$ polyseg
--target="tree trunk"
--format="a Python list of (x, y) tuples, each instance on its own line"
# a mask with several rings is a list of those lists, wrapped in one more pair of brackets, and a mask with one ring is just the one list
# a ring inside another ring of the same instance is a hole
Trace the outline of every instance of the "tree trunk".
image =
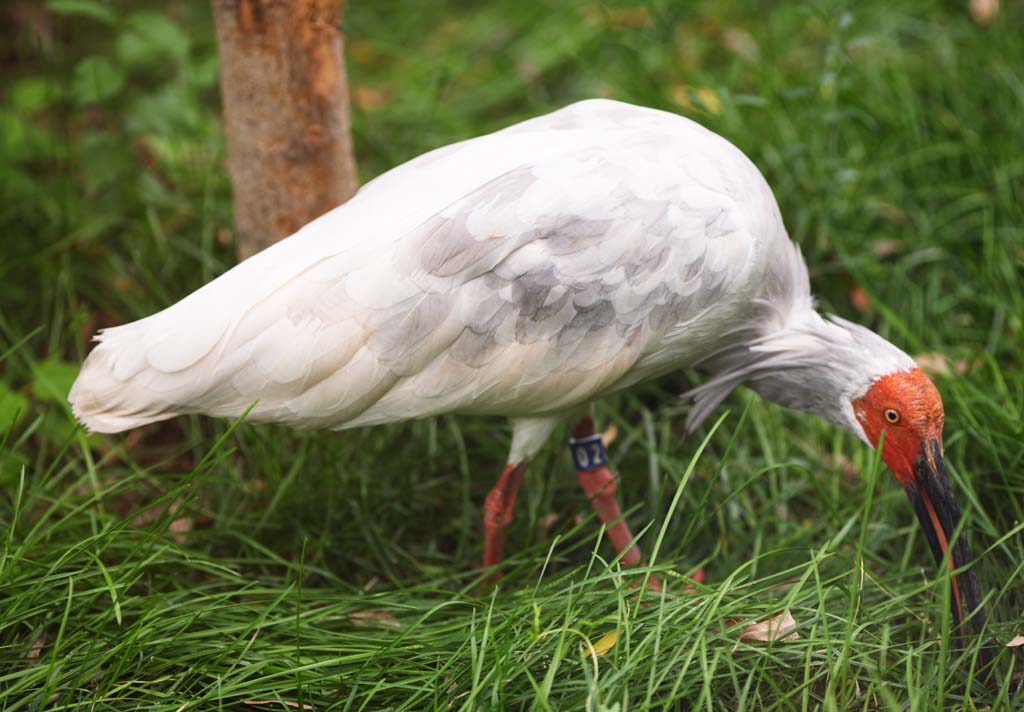
[(358, 187), (351, 142), (348, 109), (348, 93), (340, 27), (342, 0), (213, 0), (220, 60), (220, 77), (228, 155), (228, 166), (233, 188), (234, 219), (239, 257), (244, 260), (348, 199)]

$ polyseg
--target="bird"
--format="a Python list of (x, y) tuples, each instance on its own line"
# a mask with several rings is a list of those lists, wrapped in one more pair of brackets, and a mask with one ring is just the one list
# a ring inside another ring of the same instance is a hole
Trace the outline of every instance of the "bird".
[(369, 181), (354, 197), (155, 315), (100, 332), (68, 396), (75, 416), (91, 432), (114, 433), (187, 413), (338, 431), (442, 415), (501, 416), (510, 419), (513, 434), (505, 468), (485, 500), (483, 564), (492, 568), (502, 561), (504, 536), (526, 468), (560, 424), (570, 423), (570, 451), (577, 475), (623, 565), (636, 565), (643, 557), (616, 500), (616, 479), (590, 412), (595, 400), (680, 369), (692, 369), (705, 379), (685, 395), (692, 402), (685, 428), (691, 433), (741, 384), (771, 402), (819, 416), (875, 447), (908, 496), (938, 565), (950, 567), (951, 609), (962, 635), (967, 620), (978, 634), (986, 624), (981, 592), (942, 455), (943, 405), (936, 387), (905, 352), (864, 326), (816, 311), (806, 263), (788, 234), (772, 190), (757, 167), (735, 145), (692, 120), (672, 113), (606, 99), (589, 99), (479, 137), (432, 150)]

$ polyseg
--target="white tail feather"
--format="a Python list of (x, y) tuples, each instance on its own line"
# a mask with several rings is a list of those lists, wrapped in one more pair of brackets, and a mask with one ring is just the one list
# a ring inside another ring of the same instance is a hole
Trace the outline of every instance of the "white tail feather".
[(96, 337), (100, 344), (89, 354), (68, 396), (74, 415), (90, 432), (114, 433), (172, 417), (179, 413), (139, 382), (139, 376), (148, 370), (141, 343), (129, 325), (108, 331)]

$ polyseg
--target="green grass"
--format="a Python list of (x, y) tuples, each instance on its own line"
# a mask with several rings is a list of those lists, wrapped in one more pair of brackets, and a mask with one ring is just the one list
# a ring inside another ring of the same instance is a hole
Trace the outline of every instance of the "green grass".
[[(510, 434), (499, 420), (449, 418), (339, 434), (309, 433), (185, 418), (121, 437), (84, 436), (62, 401), (94, 328), (137, 318), (172, 303), (231, 265), (229, 186), (224, 169), (211, 19), (202, 0), (101, 3), (53, 1), (53, 16), (13, 13), (0, 107), (0, 524), (0, 710), (519, 709), (556, 710), (1010, 710), (1024, 707), (1020, 649), (1001, 649), (987, 682), (977, 671), (978, 641), (962, 653), (950, 631), (947, 578), (933, 563), (905, 496), (873, 452), (822, 423), (764, 403), (745, 390), (729, 399), (718, 426), (683, 440), (685, 374), (598, 404), (599, 419), (619, 426), (612, 456), (624, 501), (651, 568), (624, 572), (617, 567), (577, 486), (560, 432), (530, 468), (508, 539), (505, 577), (496, 589), (481, 585), (482, 502), (504, 462)], [(987, 639), (998, 644), (1024, 632), (1024, 364), (1024, 11), (1010, 2), (991, 26), (978, 26), (959, 3), (827, 2), (804, 5), (728, 2), (613, 4), (487, 2), (481, 3), (353, 2), (346, 17), (350, 81), (364, 92), (353, 113), (358, 160), (365, 179), (425, 150), (587, 97), (605, 95), (690, 115), (738, 144), (764, 172), (806, 257), (823, 307), (871, 326), (913, 354), (938, 353), (966, 371), (936, 379), (947, 405), (946, 453), (991, 613)], [(743, 626), (786, 610), (794, 616), (800, 639), (765, 644), (739, 641)], [(668, 596), (629, 587), (650, 569), (669, 583)], [(702, 565), (708, 581), (692, 595), (681, 595), (686, 575)], [(866, 291), (871, 306), (859, 311), (849, 297), (854, 286)], [(599, 657), (590, 646), (613, 631), (617, 643)]]

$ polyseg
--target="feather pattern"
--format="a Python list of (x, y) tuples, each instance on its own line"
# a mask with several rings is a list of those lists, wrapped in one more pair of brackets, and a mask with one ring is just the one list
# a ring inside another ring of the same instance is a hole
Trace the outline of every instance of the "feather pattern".
[(101, 333), (70, 395), (75, 413), (90, 429), (109, 433), (186, 412), (235, 417), (250, 409), (249, 420), (338, 429), (448, 413), (506, 415), (522, 425), (521, 451), (535, 450), (559, 416), (601, 395), (682, 367), (697, 366), (717, 375), (691, 394), (697, 402), (688, 424), (694, 428), (735, 386), (795, 357), (773, 346), (812, 310), (804, 262), (786, 235), (774, 198), (760, 173), (737, 148), (692, 121), (667, 113), (604, 100), (590, 100), (492, 134), (434, 150), (369, 182), (354, 198), (160, 313)]

